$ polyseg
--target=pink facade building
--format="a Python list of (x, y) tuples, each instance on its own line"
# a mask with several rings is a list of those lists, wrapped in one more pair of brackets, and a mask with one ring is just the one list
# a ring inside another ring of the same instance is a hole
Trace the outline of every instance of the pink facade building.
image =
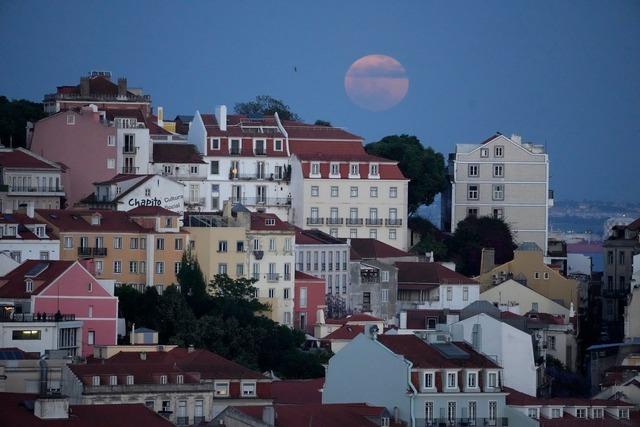
[(309, 334), (313, 334), (314, 326), (317, 322), (317, 310), (326, 308), (325, 301), (325, 280), (296, 270), (295, 275), (294, 320), (294, 326), (298, 329), (302, 330)]
[(111, 286), (103, 286), (90, 272), (91, 266), (87, 265), (89, 270), (78, 261), (56, 261), (28, 260), (0, 279), (0, 298), (5, 304), (9, 302), (13, 303), (17, 312), (30, 313), (35, 317), (39, 315), (54, 316), (58, 313), (65, 315), (75, 315), (75, 320), (83, 321), (82, 334), (82, 356), (93, 355), (93, 345), (116, 345), (117, 339), (118, 298), (113, 295)]

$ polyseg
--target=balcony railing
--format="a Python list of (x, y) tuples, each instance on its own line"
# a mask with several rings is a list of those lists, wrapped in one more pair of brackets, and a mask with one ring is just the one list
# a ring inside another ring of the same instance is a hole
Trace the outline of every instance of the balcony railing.
[(361, 218), (346, 218), (346, 224), (349, 225), (362, 225), (363, 223), (363, 219)]
[(194, 425), (197, 425), (202, 423), (205, 422), (205, 417), (203, 416), (195, 416), (194, 419)]
[(307, 220), (307, 225), (320, 225), (324, 224), (324, 218), (312, 217), (308, 217)]
[(378, 226), (382, 225), (383, 221), (381, 218), (367, 218), (366, 221), (366, 225), (371, 226)]
[(425, 419), (421, 420), (417, 420), (416, 426), (435, 427), (482, 427), (486, 426), (491, 427), (508, 427), (508, 418), (504, 417), (498, 418), (455, 418), (451, 419), (447, 418), (434, 418), (430, 420)]
[(194, 206), (204, 206), (205, 204), (205, 198), (203, 197), (199, 197), (201, 198), (190, 198), (186, 200), (185, 204)]
[(79, 247), (78, 246), (77, 251), (78, 256), (83, 257), (88, 257), (92, 256), (92, 248), (88, 247)]
[(330, 217), (326, 218), (326, 224), (329, 225), (340, 225), (344, 223), (344, 218), (333, 217)]
[(247, 206), (291, 206), (291, 199), (287, 197), (280, 198), (272, 197), (274, 198), (266, 197), (243, 197), (239, 198), (237, 197), (233, 197), (232, 200), (233, 203), (240, 203)]
[(274, 282), (278, 281), (280, 277), (281, 276), (277, 273), (268, 273), (267, 276), (267, 281)]
[(385, 219), (385, 225), (390, 226), (401, 226), (402, 224), (402, 219), (392, 218), (389, 218)]
[(189, 417), (187, 416), (183, 416), (185, 417), (178, 416), (176, 419), (176, 424), (179, 426), (184, 426), (189, 425)]
[(107, 248), (103, 247), (95, 247), (97, 248), (93, 248), (92, 251), (93, 255), (99, 257), (106, 257), (107, 255)]
[(137, 174), (139, 169), (138, 167), (127, 166), (123, 166), (122, 169), (122, 174)]
[(130, 146), (125, 146), (127, 145), (123, 146), (122, 153), (125, 154), (136, 154), (138, 150), (138, 147), (134, 146), (136, 145)]
[(283, 278), (283, 280), (287, 281), (291, 280), (291, 276), (290, 273), (284, 273)]
[(375, 273), (371, 273), (361, 272), (360, 276), (361, 278), (361, 282), (364, 283), (379, 283), (380, 281), (380, 276), (377, 272)]
[(5, 322), (48, 322), (71, 321), (75, 321), (75, 314), (66, 314), (44, 313), (8, 313), (0, 310), (0, 321)]
[(62, 192), (64, 191), (63, 187), (57, 186), (15, 186), (7, 185), (8, 192), (20, 192), (22, 193), (27, 192), (31, 193), (36, 192), (50, 192), (54, 193), (58, 192)]

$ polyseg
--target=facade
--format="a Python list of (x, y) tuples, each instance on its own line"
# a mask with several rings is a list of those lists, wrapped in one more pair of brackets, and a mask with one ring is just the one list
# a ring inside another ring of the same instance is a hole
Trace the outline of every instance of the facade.
[(535, 242), (546, 254), (548, 237), (548, 210), (553, 204), (553, 197), (549, 187), (549, 160), (543, 146), (522, 142), (521, 136), (515, 135), (509, 138), (499, 133), (478, 144), (457, 144), (455, 153), (450, 154), (448, 168), (450, 187), (443, 195), (442, 214), (444, 230), (454, 232), (459, 221), (469, 216), (491, 216), (505, 220), (509, 224), (517, 242)]
[(292, 180), (291, 191), (293, 203), (291, 219), (295, 225), (305, 228), (317, 228), (335, 237), (346, 238), (369, 238), (376, 239), (402, 250), (408, 250), (407, 208), (408, 180), (397, 167), (397, 162), (367, 154), (364, 149), (360, 138), (343, 131), (335, 140), (318, 141), (303, 139), (291, 140), (292, 162)]
[(63, 373), (62, 393), (70, 398), (71, 403), (99, 405), (109, 403), (139, 403), (164, 416), (176, 425), (190, 425), (210, 421), (228, 406), (255, 405), (266, 405), (272, 403), (270, 388), (271, 381), (260, 374), (205, 350), (175, 348), (169, 351), (121, 352), (107, 359), (93, 359), (84, 364), (73, 364), (65, 366)]
[(640, 254), (633, 256), (633, 265), (632, 288), (625, 308), (624, 315), (625, 326), (624, 327), (624, 335), (625, 339), (632, 339), (635, 337), (640, 337)]
[(479, 283), (448, 268), (436, 262), (396, 262), (395, 265), (398, 269), (398, 298), (397, 305), (400, 310), (419, 309), (438, 309), (460, 310), (478, 299), (480, 291)]
[(514, 260), (491, 268), (482, 268), (479, 276), (474, 279), (480, 283), (483, 292), (507, 280), (512, 279), (542, 295), (562, 305), (569, 310), (572, 303), (575, 309), (579, 304), (579, 283), (575, 280), (566, 278), (556, 269), (549, 267), (544, 263), (542, 250), (536, 244), (526, 243), (519, 246), (514, 252)]
[(96, 278), (115, 280), (116, 285), (127, 284), (143, 290), (145, 286), (156, 286), (159, 292), (176, 281), (175, 275), (179, 268), (183, 252), (189, 245), (189, 234), (180, 228), (178, 214), (160, 207), (139, 207), (126, 212), (103, 210), (36, 210), (36, 217), (49, 225), (60, 242), (60, 260), (93, 259)]
[(361, 334), (330, 359), (323, 394), (323, 403), (346, 403), (363, 402), (384, 407), (391, 411), (397, 410), (400, 419), (409, 426), (448, 425), (458, 426), (471, 420), (479, 425), (503, 425), (503, 418), (507, 417), (501, 367), (466, 344), (457, 342), (430, 344), (413, 335), (386, 335), (374, 336)]
[(0, 146), (0, 212), (10, 212), (18, 210), (23, 205), (39, 208), (61, 208), (65, 193), (62, 183), (64, 171), (62, 166), (35, 153), (22, 148), (7, 148)]
[(9, 255), (13, 260), (19, 264), (26, 260), (59, 260), (59, 240), (52, 235), (47, 229), (45, 221), (39, 221), (33, 218), (33, 212), (31, 209), (30, 216), (22, 211), (17, 212), (13, 214), (0, 214), (0, 252)]
[(325, 294), (325, 280), (296, 270), (294, 288), (295, 286), (294, 303), (294, 327), (306, 332), (308, 334), (313, 334), (314, 326), (318, 320), (317, 317), (318, 310), (322, 310), (326, 307)]
[[(0, 393), (38, 393), (40, 389), (40, 353), (28, 353), (14, 347), (15, 348), (0, 348)], [(67, 351), (47, 351), (47, 372), (48, 370), (47, 392), (52, 393), (60, 392), (62, 370), (63, 366), (73, 361), (74, 359), (67, 357)]]
[(530, 288), (512, 279), (509, 279), (499, 285), (493, 286), (480, 294), (479, 299), (491, 302), (495, 305), (506, 308), (510, 311), (514, 311), (518, 314), (523, 314), (528, 311), (546, 313), (562, 316), (567, 319), (569, 319), (570, 310), (564, 306), (550, 299)]
[(82, 350), (78, 355), (87, 356), (93, 354), (93, 345), (114, 345), (117, 339), (118, 299), (114, 295), (113, 282), (106, 281), (100, 282), (77, 261), (52, 261), (28, 260), (0, 279), (0, 298), (4, 304), (11, 304), (20, 313), (29, 313), (37, 319), (38, 315), (53, 316), (60, 312), (72, 315), (75, 320), (82, 322), (81, 338), (71, 335), (63, 338), (73, 346), (79, 340), (83, 343)]
[(21, 313), (15, 313), (13, 306), (2, 300), (0, 307), (2, 311), (0, 318), (0, 348), (16, 348), (24, 352), (43, 355), (48, 351), (60, 350), (66, 355), (72, 356), (81, 354), (82, 348), (82, 321), (76, 321), (73, 315), (63, 315), (56, 317), (54, 313), (47, 313), (43, 316)]
[(601, 292), (602, 318), (603, 325), (606, 325), (610, 338), (614, 340), (620, 340), (624, 332), (624, 324), (622, 320), (624, 315), (625, 306), (632, 289), (633, 263), (634, 256), (640, 253), (640, 218), (626, 226), (614, 226), (611, 230), (611, 236), (603, 242), (604, 267), (603, 282)]

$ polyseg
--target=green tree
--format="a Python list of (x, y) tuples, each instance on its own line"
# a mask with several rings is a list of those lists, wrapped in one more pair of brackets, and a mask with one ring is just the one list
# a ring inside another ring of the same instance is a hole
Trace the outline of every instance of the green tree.
[(185, 346), (192, 343), (195, 340), (192, 328), (196, 321), (196, 318), (185, 298), (175, 285), (166, 288), (160, 298), (158, 306), (159, 313), (158, 324), (158, 333), (160, 342), (168, 342)]
[(180, 291), (196, 314), (201, 315), (206, 311), (206, 306), (208, 301), (207, 286), (205, 278), (197, 260), (196, 256), (192, 254), (191, 250), (187, 250), (183, 252), (180, 269), (176, 276), (177, 281), (180, 287)]
[(26, 125), (28, 121), (34, 122), (46, 116), (43, 109), (43, 104), (37, 103), (22, 99), (18, 100), (9, 100), (4, 96), (0, 96), (0, 142), (7, 147), (11, 144), (15, 147), (25, 147), (26, 143), (25, 139), (26, 135)]
[(398, 166), (405, 176), (410, 179), (408, 186), (408, 204), (409, 212), (412, 213), (423, 204), (429, 205), (433, 203), (434, 197), (445, 189), (446, 182), (444, 158), (442, 154), (434, 151), (430, 146), (425, 148), (417, 137), (403, 134), (387, 136), (378, 141), (366, 145), (365, 150), (370, 154), (398, 161)]
[(256, 96), (255, 100), (235, 104), (234, 109), (235, 113), (250, 116), (263, 116), (272, 115), (277, 112), (281, 120), (300, 120), (300, 117), (295, 113), (291, 111), (290, 107), (280, 100), (267, 95), (263, 95), (259, 96)]
[(447, 242), (449, 253), (456, 262), (456, 270), (465, 275), (471, 277), (478, 275), (480, 271), (481, 254), (482, 248), (493, 248), (495, 252), (495, 260), (498, 265), (513, 260), (513, 252), (516, 246), (509, 225), (502, 220), (490, 217), (478, 217), (470, 216), (459, 222), (452, 238)]
[(331, 127), (331, 123), (328, 121), (319, 119), (317, 120), (316, 120), (314, 124), (318, 126), (320, 126)]
[(428, 252), (433, 252), (434, 254), (435, 260), (440, 261), (448, 259), (448, 248), (446, 242), (448, 236), (442, 232), (427, 219), (414, 214), (413, 216), (409, 217), (408, 224), (409, 229), (420, 236), (420, 241), (411, 248), (411, 252), (420, 254), (424, 254)]

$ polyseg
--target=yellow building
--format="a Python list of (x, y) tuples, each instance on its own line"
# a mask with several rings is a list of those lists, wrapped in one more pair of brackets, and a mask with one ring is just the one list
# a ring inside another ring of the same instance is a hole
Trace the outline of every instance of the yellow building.
[(179, 269), (183, 252), (189, 242), (189, 234), (179, 227), (179, 214), (160, 207), (139, 207), (127, 212), (104, 210), (36, 210), (36, 217), (46, 223), (60, 240), (60, 260), (90, 259), (94, 260), (95, 273), (98, 278), (115, 280), (116, 284), (129, 284), (142, 291), (145, 286), (155, 286), (160, 293), (167, 286), (177, 283), (176, 273)]
[(480, 275), (474, 279), (481, 283), (481, 292), (485, 292), (495, 286), (512, 279), (532, 289), (538, 293), (568, 308), (574, 303), (574, 309), (578, 309), (579, 285), (577, 281), (565, 277), (557, 270), (548, 266), (544, 262), (542, 250), (534, 243), (527, 242), (520, 245), (514, 252), (514, 259), (501, 265), (495, 266), (493, 262), (493, 250), (484, 250)]

